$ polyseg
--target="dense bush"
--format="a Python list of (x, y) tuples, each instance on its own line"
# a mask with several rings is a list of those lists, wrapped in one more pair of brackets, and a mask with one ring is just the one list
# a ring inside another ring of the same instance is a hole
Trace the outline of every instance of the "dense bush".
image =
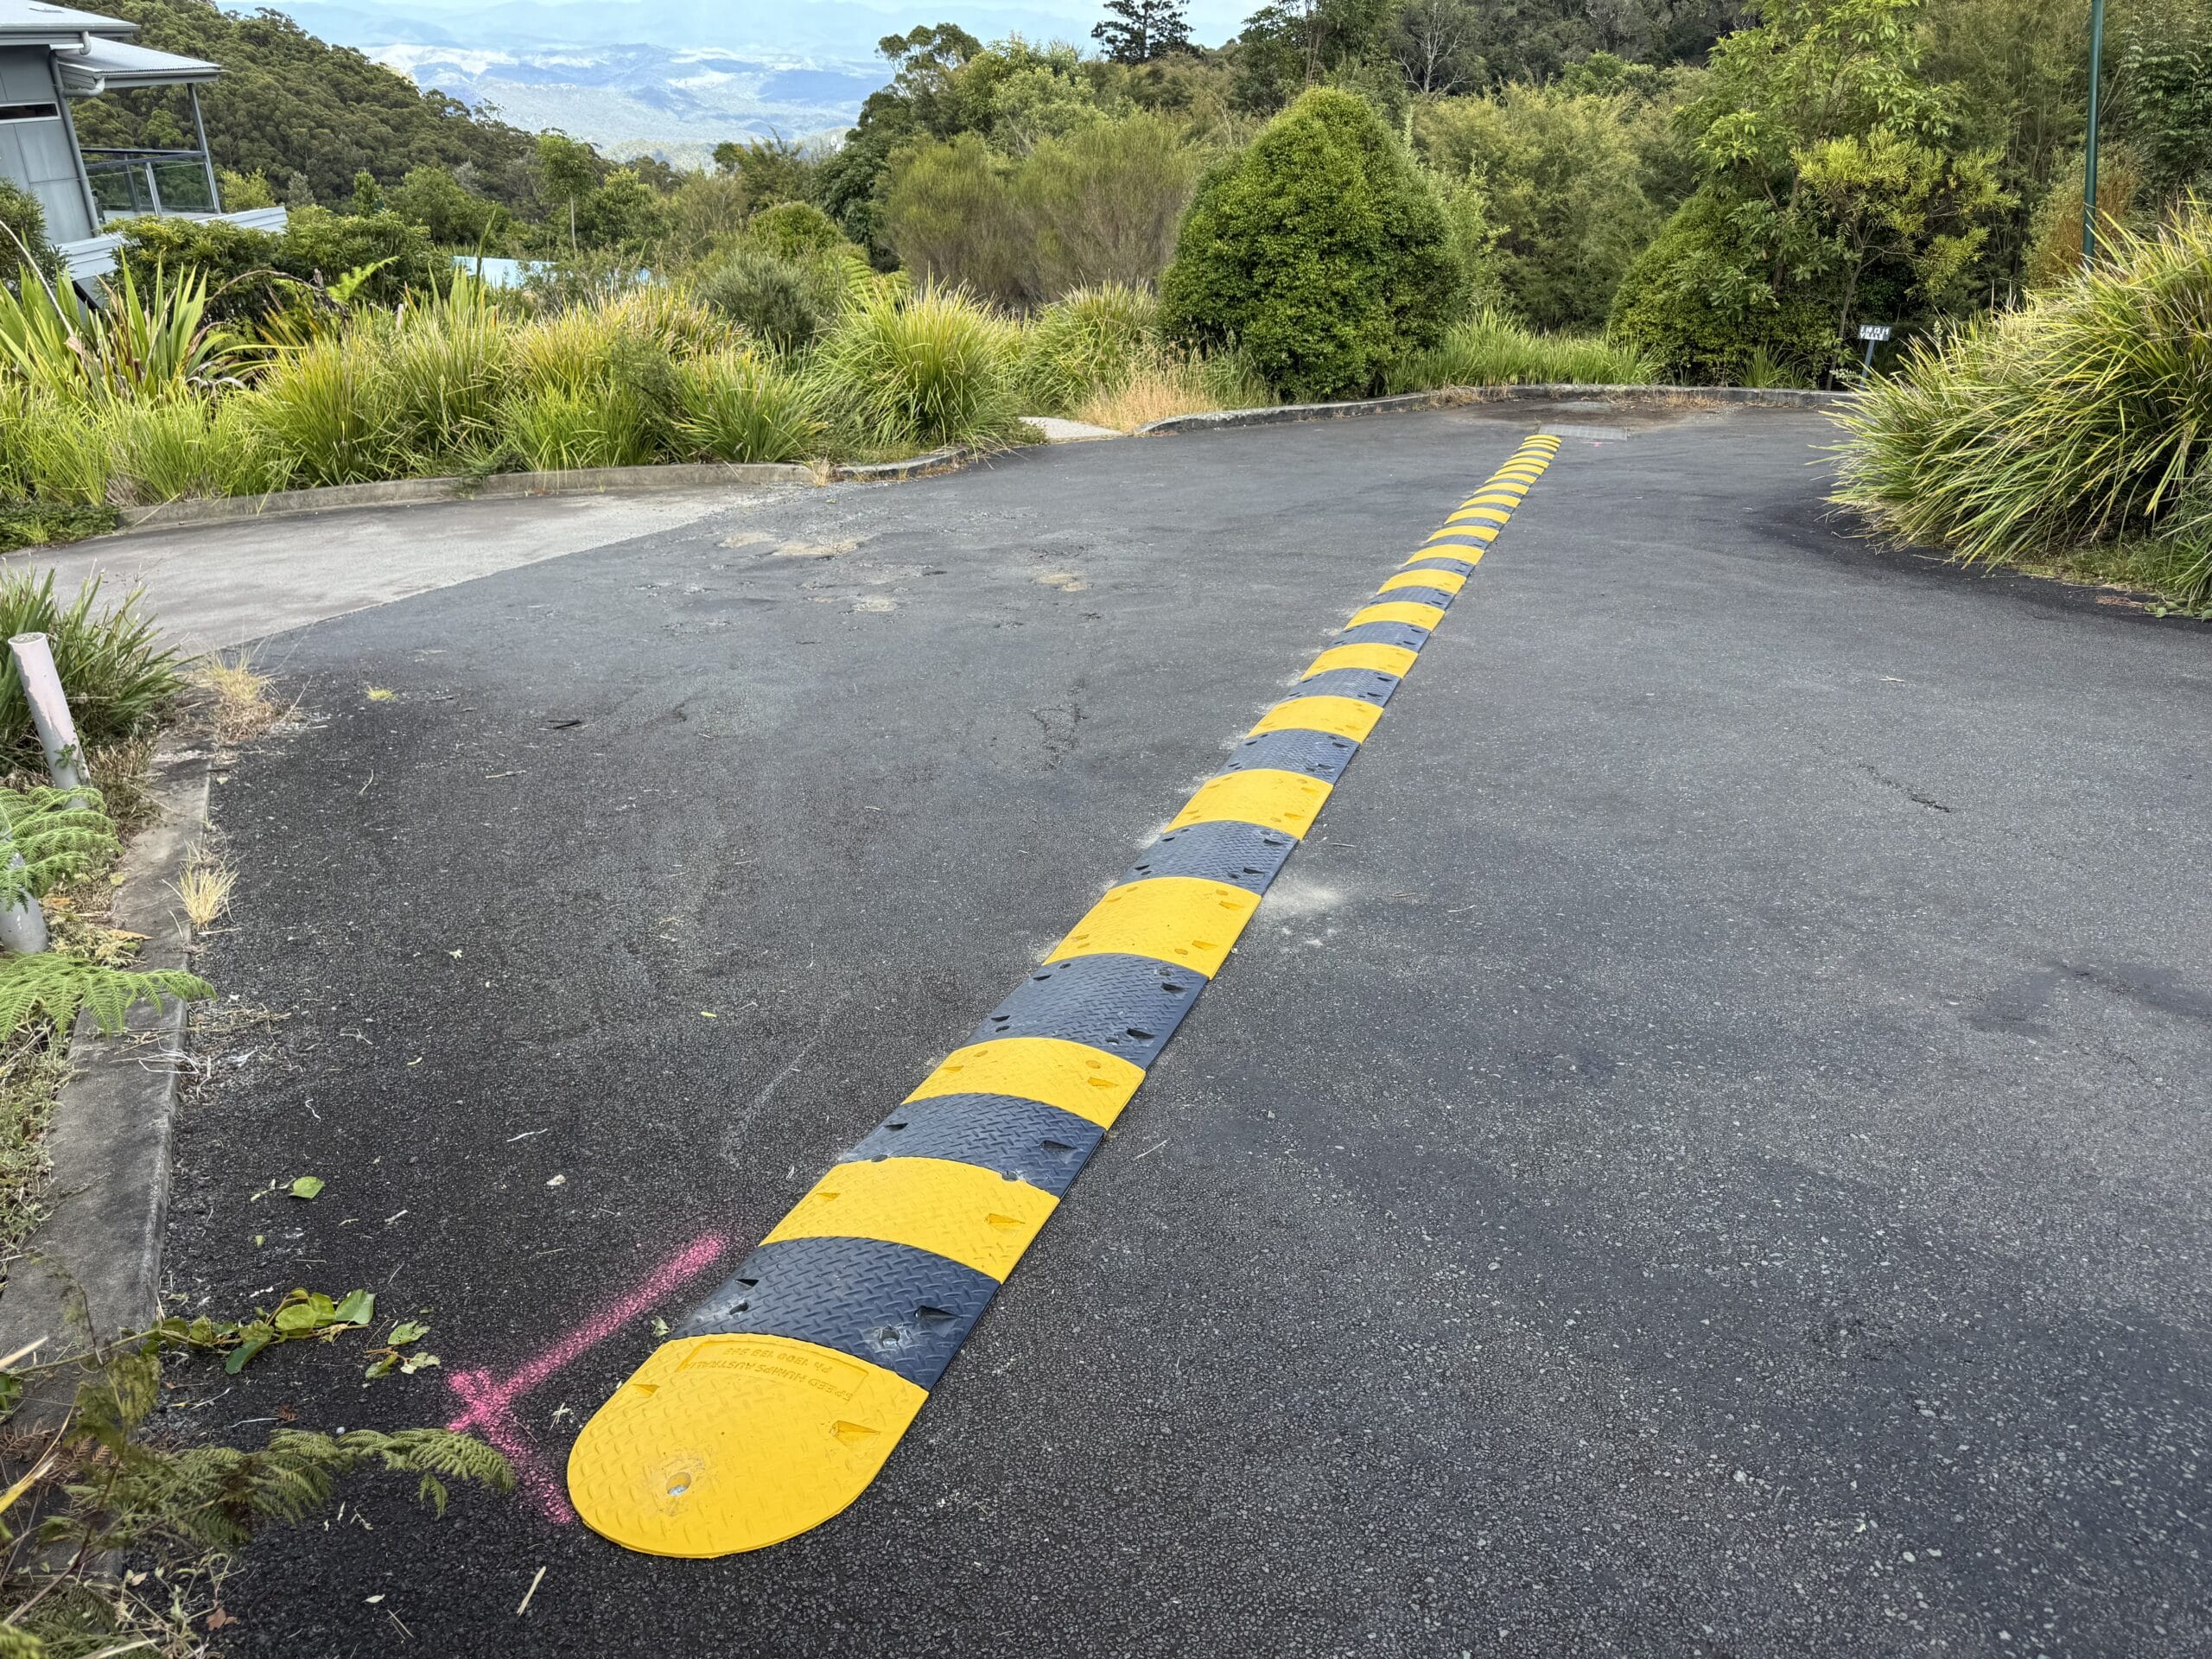
[(364, 302), (393, 307), (409, 292), (449, 280), (449, 272), (421, 230), (390, 210), (365, 219), (309, 207), (291, 211), (283, 233), (267, 233), (218, 219), (196, 220), (171, 217), (132, 219), (116, 227), (124, 236), (118, 260), (143, 285), (149, 285), (156, 270), (175, 272), (193, 267), (207, 274), (210, 316), (226, 321), (257, 319), (299, 302), (302, 285), (332, 281), (364, 266), (377, 268), (357, 292)]
[(1517, 83), (1492, 98), (1442, 100), (1416, 111), (1417, 138), (1431, 165), (1448, 177), (1470, 179), (1482, 192), (1486, 218), (1497, 233), (1491, 264), (1505, 303), (1540, 329), (1592, 328), (1602, 325), (1622, 275), (1656, 235), (1664, 216), (1645, 193), (1644, 129), (1663, 128), (1662, 114), (1635, 96), (1570, 92)]
[(435, 165), (412, 168), (386, 197), (391, 210), (405, 221), (423, 227), (432, 243), (443, 247), (500, 252), (505, 245), (500, 233), (509, 219), (501, 206), (465, 188), (450, 170)]
[(1647, 357), (1673, 381), (1683, 384), (1737, 384), (1754, 360), (1783, 365), (1790, 378), (1811, 381), (1843, 360), (1837, 326), (1838, 284), (1796, 283), (1778, 297), (1724, 200), (1702, 192), (1683, 206), (1625, 274), (1614, 297), (1607, 333), (1624, 348)]
[(836, 310), (836, 291), (825, 291), (823, 282), (810, 266), (753, 248), (742, 248), (702, 279), (697, 290), (702, 301), (779, 352), (788, 353), (808, 348)]
[(745, 225), (745, 237), (751, 245), (775, 257), (787, 260), (800, 260), (809, 256), (834, 252), (843, 245), (842, 232), (821, 209), (808, 202), (787, 200), (777, 202), (753, 213)]
[(1031, 307), (1076, 288), (1103, 283), (1149, 283), (1157, 278), (1173, 251), (1177, 225), (1198, 175), (1198, 156), (1171, 123), (1141, 113), (1084, 124), (1063, 137), (1046, 137), (1018, 156), (1007, 155), (973, 131), (908, 149), (893, 164), (883, 204), (883, 234), (903, 264), (926, 279), (955, 283), (1006, 304)]
[(2173, 226), (2144, 237), (2113, 231), (2107, 257), (2040, 300), (1938, 340), (1915, 344), (1897, 375), (1875, 378), (1845, 418), (1850, 435), (1837, 499), (1865, 512), (1877, 528), (1902, 540), (1948, 546), (1965, 559), (1999, 561), (2064, 552), (2087, 543), (2151, 536), (2172, 543), (2179, 557), (2170, 585), (2191, 604), (2212, 598), (2212, 219), (2193, 209)]
[(1440, 206), (1400, 143), (1367, 105), (1346, 92), (1321, 88), (1307, 93), (1200, 185), (1161, 284), (1163, 326), (1198, 346), (1236, 345), (1269, 384), (1297, 398), (1357, 395), (1379, 385), (1396, 360), (1434, 344), (1463, 307), (1467, 284)]
[(27, 254), (31, 266), (50, 278), (59, 269), (59, 259), (46, 236), (43, 211), (36, 198), (4, 179), (0, 179), (0, 272), (5, 272), (8, 283), (12, 286)]

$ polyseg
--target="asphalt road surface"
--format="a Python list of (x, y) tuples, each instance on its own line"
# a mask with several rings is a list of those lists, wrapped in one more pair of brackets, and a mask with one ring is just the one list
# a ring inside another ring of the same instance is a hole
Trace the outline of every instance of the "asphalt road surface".
[[(1819, 416), (1555, 412), (1562, 453), (1473, 578), (1211, 990), (982, 1321), (874, 1487), (829, 1525), (760, 1554), (700, 1563), (625, 1554), (567, 1515), (557, 1476), (577, 1428), (683, 1313), (1049, 949), (1363, 598), (1535, 423), (1525, 405), (1070, 447), (936, 480), (791, 493), (365, 611), (267, 647), (305, 721), (242, 756), (216, 791), (240, 896), (205, 966), (236, 1001), (181, 1122), (168, 1266), (179, 1305), (232, 1313), (295, 1284), (378, 1291), (380, 1320), (425, 1310), (440, 1367), (363, 1386), (364, 1340), (267, 1352), (232, 1386), (190, 1370), (163, 1422), (250, 1442), (278, 1414), (327, 1428), (472, 1421), (517, 1452), (524, 1490), (428, 1518), (397, 1482), (249, 1550), (225, 1593), (235, 1654), (1838, 1655), (2212, 1652), (2206, 1541), (2212, 1158), (2211, 634), (2070, 591), (1872, 553), (1828, 518)], [(306, 1173), (329, 1183), (313, 1204), (257, 1193)]]

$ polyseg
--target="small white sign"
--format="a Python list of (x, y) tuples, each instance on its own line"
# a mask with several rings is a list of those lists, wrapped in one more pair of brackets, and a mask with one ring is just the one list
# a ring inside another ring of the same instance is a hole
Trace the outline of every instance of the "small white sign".
[(1891, 326), (1861, 323), (1858, 328), (1858, 338), (1865, 341), (1887, 341), (1891, 336)]

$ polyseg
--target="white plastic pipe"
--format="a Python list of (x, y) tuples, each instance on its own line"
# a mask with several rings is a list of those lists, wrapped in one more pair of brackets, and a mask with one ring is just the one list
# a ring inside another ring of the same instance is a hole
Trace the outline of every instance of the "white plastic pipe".
[(55, 788), (68, 790), (81, 788), (86, 783), (75, 728), (52, 655), (49, 640), (41, 632), (14, 635), (8, 643), (45, 753), (51, 780)]
[[(41, 632), (13, 637), (9, 644), (48, 761), (50, 778), (56, 788), (76, 789), (85, 785), (76, 732), (54, 663), (48, 639)], [(15, 954), (38, 954), (48, 949), (48, 935), (42, 910), (35, 896), (26, 895), (0, 912), (0, 944)], [(11, 862), (19, 868), (23, 861), (16, 855)]]

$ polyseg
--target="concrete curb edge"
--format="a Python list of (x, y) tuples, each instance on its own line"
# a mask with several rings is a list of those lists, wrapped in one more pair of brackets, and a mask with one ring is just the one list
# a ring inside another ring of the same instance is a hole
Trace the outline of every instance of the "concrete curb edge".
[[(89, 1014), (81, 1016), (70, 1042), (73, 1074), (60, 1090), (46, 1138), (52, 1170), (47, 1189), (48, 1211), (13, 1263), (0, 1303), (0, 1353), (46, 1338), (34, 1363), (43, 1365), (83, 1352), (87, 1344), (148, 1327), (159, 1317), (162, 1256), (169, 1189), (172, 1133), (181, 1083), (186, 1010), (171, 1001), (160, 1012), (135, 1008), (122, 1037), (102, 1039)], [(150, 788), (160, 816), (130, 844), (121, 862), (112, 914), (115, 925), (145, 935), (137, 966), (162, 969), (190, 966), (193, 931), (170, 887), (184, 872), (207, 829), (213, 758), (206, 750), (162, 747), (155, 757)], [(56, 1424), (73, 1397), (74, 1378), (62, 1371), (29, 1390), (11, 1426), (22, 1429)]]
[(815, 468), (798, 464), (696, 463), (424, 479), (395, 480), (275, 493), (259, 496), (180, 500), (150, 507), (125, 510), (125, 522), (110, 535), (317, 512), (355, 507), (572, 494), (629, 493), (720, 486), (744, 488), (819, 481)]
[(1847, 402), (1853, 393), (1800, 389), (1590, 385), (1564, 383), (1491, 387), (1456, 387), (1349, 402), (1282, 405), (1173, 416), (1138, 426), (1130, 435), (1140, 437), (1508, 402), (1708, 403), (1796, 409), (1836, 407)]

